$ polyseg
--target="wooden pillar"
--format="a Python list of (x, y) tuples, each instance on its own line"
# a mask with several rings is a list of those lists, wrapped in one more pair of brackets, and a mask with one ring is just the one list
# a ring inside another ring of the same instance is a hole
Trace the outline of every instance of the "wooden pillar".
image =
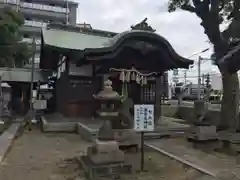
[[(92, 88), (94, 88), (93, 91), (94, 94), (98, 93), (96, 91), (98, 84), (96, 77), (96, 63), (94, 60), (92, 63)], [(92, 118), (93, 120), (96, 115), (95, 112), (96, 114), (96, 107), (94, 99), (93, 99), (91, 103)]]
[(156, 79), (156, 85), (155, 100), (155, 126), (157, 128), (159, 123), (161, 123), (160, 121), (161, 113), (162, 115), (161, 106), (161, 96), (162, 92), (161, 89), (162, 91), (161, 85), (162, 87), (162, 74), (161, 74), (157, 76)]

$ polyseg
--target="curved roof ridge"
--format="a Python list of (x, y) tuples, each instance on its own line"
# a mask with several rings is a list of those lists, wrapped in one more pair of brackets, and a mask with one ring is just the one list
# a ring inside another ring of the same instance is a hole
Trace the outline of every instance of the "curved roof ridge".
[(181, 60), (190, 64), (194, 63), (193, 62), (193, 61), (183, 57), (178, 54), (174, 49), (167, 39), (160, 35), (154, 32), (142, 30), (128, 30), (130, 31), (125, 31), (116, 35), (103, 44), (103, 47), (97, 49), (87, 48), (83, 51), (87, 54), (90, 53), (106, 53), (110, 51), (114, 51), (125, 41), (129, 39), (138, 37), (139, 38), (145, 39), (146, 42), (149, 41), (157, 43), (161, 43), (167, 48), (171, 55), (172, 56), (177, 59)]

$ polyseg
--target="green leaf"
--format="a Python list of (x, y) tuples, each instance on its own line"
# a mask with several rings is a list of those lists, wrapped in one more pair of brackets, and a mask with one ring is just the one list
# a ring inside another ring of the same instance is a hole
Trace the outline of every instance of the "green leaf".
[(32, 54), (26, 43), (21, 43), (22, 37), (20, 31), (21, 26), (24, 24), (24, 19), (22, 14), (13, 10), (10, 8), (2, 8), (0, 12), (0, 66), (3, 67), (22, 67), (24, 64), (28, 62), (28, 60)]

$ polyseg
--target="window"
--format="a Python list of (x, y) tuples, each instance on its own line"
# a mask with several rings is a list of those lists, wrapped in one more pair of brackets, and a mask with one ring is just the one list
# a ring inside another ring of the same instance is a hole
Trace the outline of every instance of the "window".
[(141, 87), (141, 101), (146, 102), (154, 102), (155, 100), (156, 85), (151, 83), (150, 85), (150, 83)]
[(40, 27), (46, 27), (47, 25), (47, 23), (41, 21), (37, 21), (25, 20), (24, 24), (27, 26)]
[[(40, 10), (51, 11), (55, 12), (68, 13), (69, 11), (69, 9), (60, 7), (55, 5), (56, 4), (48, 5), (38, 4), (32, 3), (32, 0), (27, 0), (29, 1), (23, 2), (19, 5), (24, 8), (38, 9)], [(14, 1), (16, 0), (12, 0), (10, 1)]]

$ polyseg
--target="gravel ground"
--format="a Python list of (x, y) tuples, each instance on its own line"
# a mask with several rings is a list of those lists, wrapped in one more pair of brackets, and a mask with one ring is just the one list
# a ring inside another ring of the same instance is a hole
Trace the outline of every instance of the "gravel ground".
[[(82, 140), (79, 135), (71, 134), (61, 134), (57, 133), (53, 134), (45, 134), (37, 130), (34, 130), (30, 132), (26, 132), (15, 141), (14, 145), (7, 155), (0, 167), (0, 179), (3, 180), (77, 180), (85, 180), (84, 175), (76, 159), (79, 155), (84, 154), (86, 149), (90, 144)], [(145, 168), (146, 172), (137, 172), (139, 169), (139, 162), (140, 158), (139, 154), (129, 155), (128, 160), (134, 163), (134, 174), (122, 176), (122, 180), (158, 180), (162, 179), (173, 180), (194, 180), (203, 175), (202, 174), (175, 161), (170, 159), (167, 157), (153, 151), (146, 150), (145, 157)]]

